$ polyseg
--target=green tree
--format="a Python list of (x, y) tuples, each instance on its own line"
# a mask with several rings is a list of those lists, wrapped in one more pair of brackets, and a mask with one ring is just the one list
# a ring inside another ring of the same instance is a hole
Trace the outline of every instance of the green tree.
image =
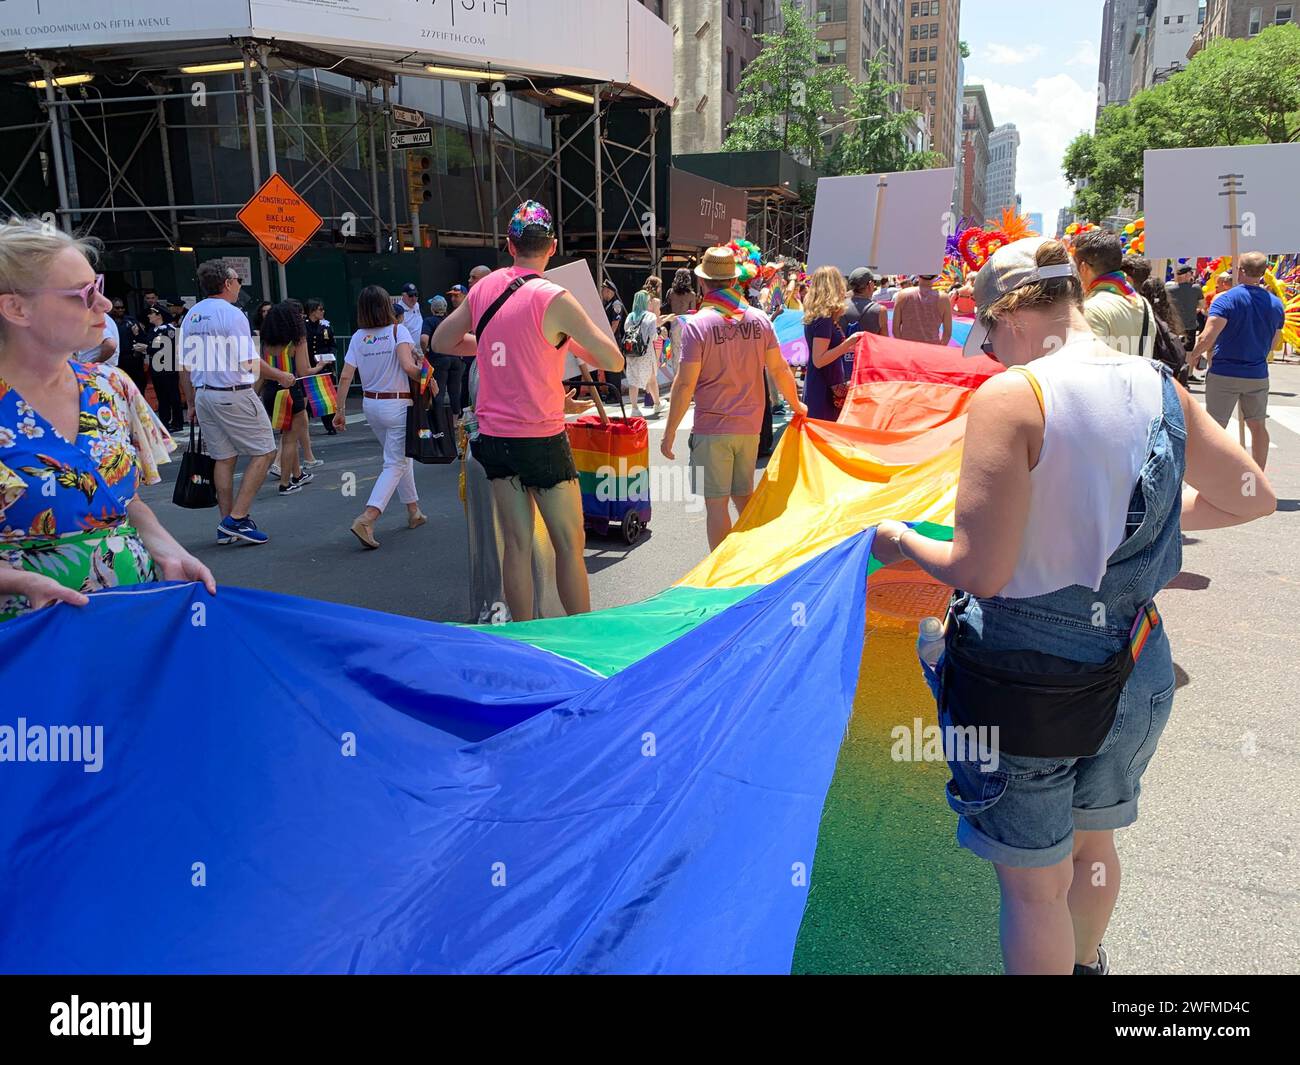
[(758, 39), (762, 47), (755, 59), (747, 66), (738, 89), (738, 110), (722, 149), (726, 151), (769, 150), (777, 146), (814, 166), (820, 163), (826, 149), (822, 137), (822, 117), (836, 112), (832, 89), (848, 82), (842, 64), (820, 64), (817, 58), (825, 53), (806, 14), (791, 0), (781, 0), (785, 29), (782, 34), (761, 34)]
[(965, 40), (959, 40), (959, 55), (963, 60), (971, 58), (971, 51), (969, 45)]
[(877, 58), (871, 62), (867, 79), (851, 86), (850, 95), (844, 114), (844, 132), (835, 142), (827, 161), (826, 170), (830, 175), (871, 174), (923, 169), (939, 165), (943, 158), (935, 152), (919, 152), (909, 147), (908, 130), (919, 115), (915, 110), (893, 111), (893, 98), (904, 86), (886, 80), (883, 61)]
[(1108, 106), (1101, 111), (1095, 133), (1081, 133), (1069, 146), (1062, 164), (1066, 179), (1084, 184), (1076, 197), (1075, 212), (1096, 222), (1114, 212), (1126, 198), (1142, 191), (1145, 150), (1300, 141), (1300, 27), (1290, 24), (1269, 28), (1251, 40), (1226, 39), (1213, 42), (1191, 60), (1186, 69), (1161, 84), (1136, 94), (1127, 104)]

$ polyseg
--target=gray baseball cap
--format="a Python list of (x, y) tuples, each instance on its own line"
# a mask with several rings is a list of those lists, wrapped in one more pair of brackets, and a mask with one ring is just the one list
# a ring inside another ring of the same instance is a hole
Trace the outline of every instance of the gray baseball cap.
[(973, 293), (976, 306), (976, 319), (962, 349), (965, 357), (981, 356), (990, 331), (983, 314), (997, 301), (1015, 290), (1038, 281), (1078, 276), (1073, 262), (1057, 265), (1039, 267), (1036, 262), (1036, 255), (1049, 238), (1033, 237), (1011, 243), (998, 249), (976, 275), (973, 282)]

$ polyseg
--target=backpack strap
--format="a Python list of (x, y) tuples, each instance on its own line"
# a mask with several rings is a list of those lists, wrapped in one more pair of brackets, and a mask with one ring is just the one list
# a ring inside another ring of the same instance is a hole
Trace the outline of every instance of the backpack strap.
[(1045, 420), (1045, 406), (1041, 386), (1030, 370), (1023, 366), (1015, 366), (1010, 368), (1010, 371), (1017, 373), (1024, 377), (1029, 383), (1035, 394), (1041, 413)]
[(481, 337), (484, 331), (496, 315), (515, 293), (527, 283), (532, 280), (539, 279), (540, 275), (534, 273), (520, 276), (512, 281), (486, 311), (479, 320), (474, 331), (475, 337)]

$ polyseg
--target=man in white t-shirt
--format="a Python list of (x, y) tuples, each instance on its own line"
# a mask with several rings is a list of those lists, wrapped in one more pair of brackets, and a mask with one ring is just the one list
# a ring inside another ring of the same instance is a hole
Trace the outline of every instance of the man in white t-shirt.
[(119, 365), (120, 349), (120, 337), (118, 327), (111, 315), (106, 315), (103, 339), (99, 345), (76, 354), (76, 358), (82, 362), (104, 364), (115, 367)]
[[(210, 260), (198, 266), (198, 281), (203, 298), (184, 315), (178, 340), (183, 368), (181, 384), (194, 421), (196, 417), (204, 438), (205, 451), (215, 460), (214, 480), (222, 519), (217, 530), (217, 544), (240, 542), (264, 544), (270, 538), (258, 529), (250, 515), (252, 502), (264, 482), (277, 448), (266, 409), (254, 390), (260, 372), (288, 388), (295, 382), (293, 374), (275, 369), (261, 359), (253, 343), (248, 318), (236, 305), (240, 290), (240, 276), (222, 260)], [(233, 480), (238, 456), (249, 456), (238, 496), (234, 497)]]
[(418, 296), (418, 288), (412, 283), (406, 283), (403, 288), (401, 297), (394, 309), (403, 316), (402, 323), (414, 338), (420, 338), (423, 322), (423, 315)]

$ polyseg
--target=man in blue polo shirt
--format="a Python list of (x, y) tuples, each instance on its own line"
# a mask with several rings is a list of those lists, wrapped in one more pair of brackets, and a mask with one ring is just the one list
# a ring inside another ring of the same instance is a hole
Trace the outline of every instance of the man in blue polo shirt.
[(1268, 354), (1276, 344), (1285, 321), (1283, 302), (1262, 286), (1268, 262), (1262, 253), (1248, 253), (1240, 257), (1238, 285), (1215, 298), (1210, 308), (1206, 326), (1188, 362), (1194, 367), (1201, 356), (1212, 350), (1206, 377), (1206, 407), (1211, 416), (1225, 428), (1239, 402), (1243, 419), (1250, 432), (1252, 457), (1262, 470), (1268, 457), (1269, 439), (1266, 424), (1269, 387)]

